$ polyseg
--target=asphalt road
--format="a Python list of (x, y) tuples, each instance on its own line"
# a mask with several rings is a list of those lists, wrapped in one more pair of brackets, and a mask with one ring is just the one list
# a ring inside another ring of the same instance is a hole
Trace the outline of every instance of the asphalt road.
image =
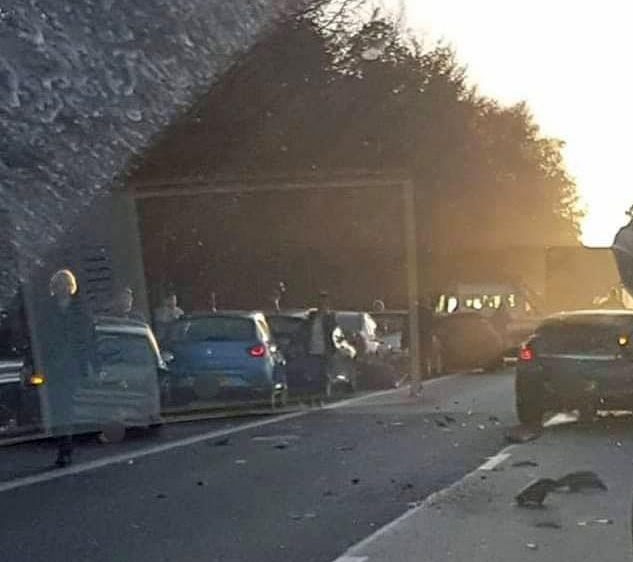
[(59, 472), (48, 469), (55, 453), (50, 443), (34, 443), (0, 449), (0, 500), (4, 508), (0, 536), (2, 558), (13, 561), (203, 561), (332, 561), (352, 546), (427, 497), (459, 480), (504, 447), (504, 433), (514, 422), (512, 373), (508, 370), (495, 375), (454, 375), (429, 383), (422, 401), (410, 400), (404, 389), (367, 396), (320, 410), (305, 411), (283, 416), (197, 422), (166, 427), (158, 436), (137, 435), (117, 445), (99, 446), (87, 440), (79, 444), (76, 464)]

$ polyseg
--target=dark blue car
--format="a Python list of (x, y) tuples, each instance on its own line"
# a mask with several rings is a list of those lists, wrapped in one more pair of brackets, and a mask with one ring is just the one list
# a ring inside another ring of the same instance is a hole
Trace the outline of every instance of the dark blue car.
[(162, 343), (163, 349), (174, 355), (169, 364), (172, 395), (187, 401), (245, 401), (269, 404), (272, 408), (284, 405), (287, 399), (287, 390), (284, 358), (274, 341), (264, 315), (257, 312), (224, 311), (187, 316), (177, 321), (170, 327), (167, 337)]

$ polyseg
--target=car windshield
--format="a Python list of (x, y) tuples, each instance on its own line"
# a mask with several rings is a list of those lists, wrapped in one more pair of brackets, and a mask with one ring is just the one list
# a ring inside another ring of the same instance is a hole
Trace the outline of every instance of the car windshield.
[(0, 506), (0, 554), (8, 562), (228, 562), (475, 562), (630, 561), (633, 550), (633, 196), (631, 165), (633, 118), (633, 1), (390, 0), (0, 0)]
[(246, 318), (239, 318), (218, 316), (214, 317), (191, 319), (177, 322), (172, 328), (169, 335), (168, 340), (175, 343), (180, 342), (230, 341), (249, 341), (256, 338), (255, 324), (253, 320)]

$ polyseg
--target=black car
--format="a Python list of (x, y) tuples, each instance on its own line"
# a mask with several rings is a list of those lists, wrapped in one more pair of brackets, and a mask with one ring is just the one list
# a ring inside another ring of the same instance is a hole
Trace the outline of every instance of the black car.
[(630, 410), (633, 405), (633, 347), (630, 341), (633, 336), (633, 311), (615, 310), (593, 310), (557, 314), (544, 320), (534, 334), (519, 350), (516, 377), (516, 405), (519, 421), (528, 424), (541, 424), (545, 413), (577, 410), (581, 419), (592, 419), (597, 410)]

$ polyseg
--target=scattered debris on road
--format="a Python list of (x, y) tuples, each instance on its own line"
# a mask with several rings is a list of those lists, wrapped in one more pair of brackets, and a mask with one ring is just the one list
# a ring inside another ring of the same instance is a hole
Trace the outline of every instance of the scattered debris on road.
[(456, 419), (454, 417), (445, 414), (444, 417), (445, 421), (448, 423), (456, 423)]
[(553, 529), (559, 530), (562, 529), (562, 524), (556, 521), (539, 521), (534, 525), (536, 528)]
[(352, 485), (356, 485), (360, 483), (360, 479), (356, 477), (354, 478), (352, 478), (351, 481)]
[(213, 446), (219, 447), (224, 446), (228, 446), (230, 443), (230, 438), (228, 437), (224, 437), (213, 442)]
[(559, 489), (565, 489), (572, 493), (576, 493), (587, 490), (600, 490), (605, 491), (609, 489), (606, 485), (594, 471), (576, 471), (568, 474), (557, 480)]
[(536, 508), (544, 507), (543, 506), (544, 501), (549, 493), (558, 489), (558, 482), (551, 478), (541, 478), (530, 483), (518, 493), (515, 499), (519, 507)]
[(525, 547), (531, 550), (538, 550), (538, 545), (535, 543), (533, 543), (529, 542), (531, 543), (526, 543)]
[(236, 459), (235, 462), (235, 464), (242, 465), (247, 464), (247, 461), (244, 459)]
[(525, 443), (536, 439), (542, 435), (543, 431), (541, 427), (531, 427), (520, 425), (509, 429), (506, 435), (506, 440), (511, 443)]
[(611, 525), (615, 522), (611, 519), (607, 518), (597, 518), (595, 519), (578, 521), (577, 524), (580, 527), (584, 527), (594, 525)]
[(273, 447), (278, 450), (283, 450), (289, 447), (289, 442), (285, 441), (281, 441), (283, 442), (275, 443)]
[(158, 493), (157, 495), (156, 493), (156, 498), (159, 499), (166, 499), (167, 497), (168, 496), (164, 493)]
[(538, 467), (539, 465), (536, 461), (530, 460), (520, 460), (522, 461), (517, 461), (513, 462), (511, 466), (514, 467), (518, 468), (525, 467)]

